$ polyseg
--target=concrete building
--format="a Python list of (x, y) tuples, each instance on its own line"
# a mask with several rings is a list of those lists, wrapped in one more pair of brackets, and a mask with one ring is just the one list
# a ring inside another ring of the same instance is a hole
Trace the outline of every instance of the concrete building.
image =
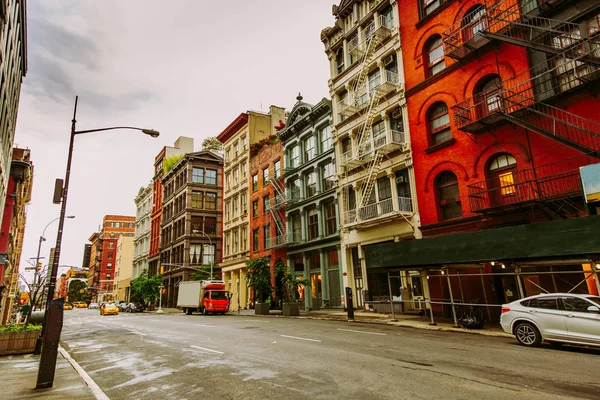
[[(404, 95), (404, 70), (399, 31), (398, 1), (394, 0), (367, 1), (363, 0), (344, 0), (332, 9), (336, 22), (334, 26), (323, 30), (321, 36), (330, 64), (331, 77), (329, 85), (333, 106), (334, 127), (332, 132), (335, 145), (341, 222), (341, 248), (340, 261), (344, 275), (343, 286), (352, 288), (355, 305), (362, 307), (367, 302), (390, 301), (387, 274), (369, 268), (369, 261), (364, 255), (365, 247), (380, 243), (391, 243), (420, 237), (415, 185), (406, 102)], [(400, 296), (400, 289), (408, 283), (395, 275), (390, 283), (395, 296)]]
[(31, 200), (31, 195), (33, 180), (33, 167), (30, 157), (30, 150), (26, 149), (14, 148), (12, 154), (12, 162), (10, 166), (10, 173), (3, 213), (0, 237), (0, 286), (4, 287), (3, 295), (0, 299), (0, 323), (5, 324), (9, 317), (13, 299), (17, 292), (19, 280), (19, 268), (22, 250), (24, 233), (26, 222), (26, 206)]
[(163, 190), (161, 181), (164, 173), (164, 167), (167, 160), (171, 162), (177, 157), (194, 151), (194, 141), (192, 138), (180, 136), (175, 142), (173, 147), (169, 146), (164, 146), (155, 158), (154, 166), (153, 185), (153, 194), (151, 220), (150, 247), (148, 257), (148, 263), (149, 275), (155, 275), (159, 273), (160, 250), (161, 219), (162, 213)]
[(114, 291), (115, 295), (114, 300), (125, 301), (129, 301), (130, 289), (130, 285), (132, 277), (133, 262), (134, 238), (130, 236), (120, 236), (117, 241), (116, 266), (114, 282)]
[(148, 268), (148, 258), (150, 247), (151, 218), (153, 195), (153, 185), (151, 182), (148, 186), (140, 188), (135, 199), (136, 209), (136, 217), (134, 243), (133, 268), (132, 273), (132, 279), (139, 277), (142, 272)]
[(26, 0), (1, 0), (0, 5), (0, 210), (4, 210), (11, 167), (13, 146), (18, 109), (22, 80), (27, 71), (27, 33)]
[(332, 117), (332, 105), (329, 100), (323, 99), (315, 105), (304, 103), (300, 94), (288, 117), (286, 126), (277, 133), (284, 146), (285, 162), (284, 184), (286, 196), (279, 204), (285, 207), (287, 243), (287, 267), (299, 278), (309, 279), (311, 284), (300, 291), (300, 298), (306, 309), (317, 309), (323, 307), (337, 307), (341, 305), (341, 292), (342, 276), (340, 272), (339, 253), (339, 232), (338, 203), (336, 189), (335, 156), (331, 133)]
[(276, 133), (276, 129), (285, 119), (285, 112), (283, 108), (271, 106), (269, 113), (250, 111), (242, 113), (233, 121), (218, 135), (217, 139), (224, 144), (224, 170), (225, 177), (224, 200), (236, 213), (230, 211), (229, 216), (225, 215), (223, 232), (224, 244), (223, 259), (220, 265), (227, 288), (233, 294), (231, 309), (246, 308), (249, 303), (249, 293), (246, 280), (246, 262), (249, 258), (249, 227), (250, 217), (248, 212), (249, 200), (249, 168), (250, 146)]
[(160, 269), (166, 291), (162, 301), (164, 307), (176, 307), (179, 282), (190, 280), (190, 275), (194, 273), (200, 274), (202, 278), (209, 278), (211, 265), (216, 279), (221, 276), (216, 265), (221, 261), (222, 247), (223, 186), (223, 157), (210, 151), (201, 151), (183, 155), (179, 161), (165, 169), (162, 181), (163, 193), (163, 214), (161, 226)]

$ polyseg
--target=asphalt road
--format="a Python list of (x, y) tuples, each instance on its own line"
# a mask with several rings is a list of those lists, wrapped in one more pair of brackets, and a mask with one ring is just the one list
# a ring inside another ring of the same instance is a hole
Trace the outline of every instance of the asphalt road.
[(518, 345), (511, 339), (379, 325), (317, 320), (233, 315), (213, 316), (174, 314), (121, 314), (117, 316), (100, 316), (97, 310), (76, 309), (66, 312), (62, 338), (64, 347), (111, 399), (424, 399), (600, 399), (600, 351), (565, 347), (559, 350), (548, 346), (530, 349)]

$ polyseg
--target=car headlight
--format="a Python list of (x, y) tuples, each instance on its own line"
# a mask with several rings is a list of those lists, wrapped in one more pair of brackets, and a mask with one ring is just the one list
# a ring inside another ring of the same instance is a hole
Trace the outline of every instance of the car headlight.
[(209, 307), (207, 308), (213, 308), (213, 304), (209, 304)]

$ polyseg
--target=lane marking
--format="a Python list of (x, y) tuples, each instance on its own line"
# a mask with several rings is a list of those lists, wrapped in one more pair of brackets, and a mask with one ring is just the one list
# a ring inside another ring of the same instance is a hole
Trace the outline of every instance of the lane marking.
[(374, 332), (355, 330), (338, 328), (337, 330), (351, 332), (362, 333), (366, 334), (379, 335), (385, 336), (388, 334), (382, 333)]
[(58, 350), (63, 357), (67, 360), (76, 371), (90, 389), (92, 393), (97, 400), (110, 400), (109, 398), (102, 390), (77, 362), (70, 356), (66, 350), (59, 345)]
[(259, 322), (270, 323), (271, 321), (256, 319), (254, 320), (245, 320), (243, 321), (250, 322)]
[(308, 341), (317, 342), (322, 342), (321, 340), (306, 338), (299, 337), (293, 336), (283, 335), (279, 335), (282, 337), (290, 338), (295, 339)]
[(129, 330), (129, 332), (135, 334), (143, 336), (148, 336), (147, 334), (139, 332), (140, 331), (133, 330)]
[(105, 329), (109, 329), (109, 327), (105, 325), (96, 323), (96, 325), (97, 325)]
[(224, 354), (224, 352), (222, 352), (215, 350), (210, 349), (199, 346), (193, 345), (190, 346), (193, 348), (194, 348), (206, 351), (211, 352), (218, 354)]
[(208, 325), (200, 324), (196, 324), (196, 326), (201, 327), (213, 328), (217, 326)]

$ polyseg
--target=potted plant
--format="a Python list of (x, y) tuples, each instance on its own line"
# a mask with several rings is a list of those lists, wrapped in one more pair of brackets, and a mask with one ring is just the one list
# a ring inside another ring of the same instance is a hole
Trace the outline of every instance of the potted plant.
[(276, 265), (276, 269), (281, 288), (282, 304), (282, 314), (285, 316), (299, 316), (300, 312), (300, 305), (297, 301), (298, 286), (309, 285), (310, 281), (307, 279), (301, 279), (296, 277), (288, 271), (286, 271), (283, 262), (279, 261)]
[(0, 355), (22, 354), (33, 353), (38, 338), (40, 334), (41, 325), (35, 325), (31, 324), (27, 325), (22, 325), (12, 324), (4, 327), (0, 327)]
[(255, 314), (264, 315), (269, 315), (270, 304), (266, 302), (272, 291), (270, 265), (266, 257), (261, 257), (250, 260), (246, 262), (247, 272), (246, 279), (249, 287), (253, 290), (255, 298)]

